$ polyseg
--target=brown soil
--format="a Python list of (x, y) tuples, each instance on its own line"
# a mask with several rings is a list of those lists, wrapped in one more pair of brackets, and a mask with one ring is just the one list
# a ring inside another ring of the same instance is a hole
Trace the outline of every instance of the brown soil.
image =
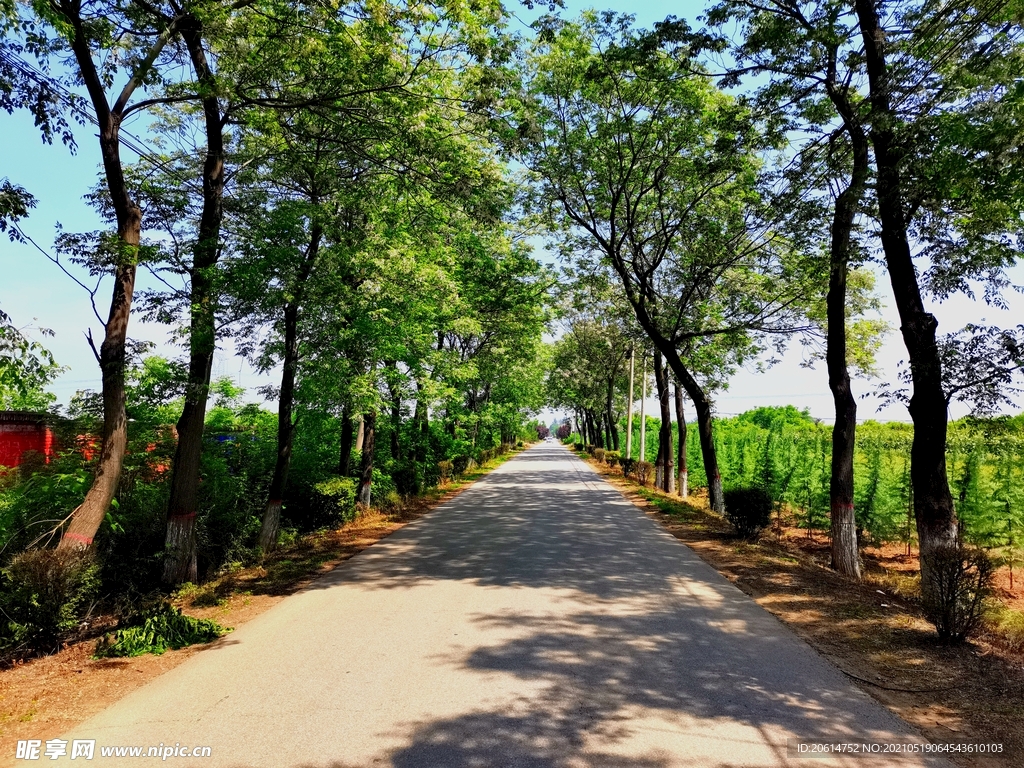
[[(126, 695), (203, 650), (201, 645), (155, 655), (116, 659), (92, 659), (98, 631), (115, 627), (116, 620), (107, 614), (94, 618), (89, 636), (66, 645), (60, 652), (15, 664), (0, 672), (0, 766), (12, 765), (18, 739), (49, 739), (59, 736)], [(317, 577), (462, 492), (467, 486), (515, 454), (508, 454), (470, 473), (462, 480), (408, 501), (401, 510), (388, 514), (373, 510), (337, 530), (312, 534), (275, 553), (260, 566), (235, 570), (195, 589), (180, 592), (173, 602), (187, 614), (200, 618), (212, 618), (225, 627), (238, 627), (307, 585)]]
[[(967, 766), (1016, 768), (1024, 764), (1024, 654), (1006, 647), (992, 631), (959, 646), (940, 645), (932, 625), (925, 620), (915, 599), (917, 558), (900, 546), (869, 547), (864, 550), (865, 579), (859, 583), (839, 576), (828, 568), (828, 538), (783, 523), (764, 533), (757, 544), (737, 540), (728, 522), (708, 511), (706, 496), (692, 496), (687, 502), (633, 482), (611, 466), (589, 462), (622, 493), (839, 668), (857, 685), (937, 744), (1002, 743), (1001, 756), (981, 757), (950, 753), (952, 761)], [(1024, 599), (1008, 592), (1008, 576), (1001, 571), (995, 591), (1017, 607), (1024, 607)]]

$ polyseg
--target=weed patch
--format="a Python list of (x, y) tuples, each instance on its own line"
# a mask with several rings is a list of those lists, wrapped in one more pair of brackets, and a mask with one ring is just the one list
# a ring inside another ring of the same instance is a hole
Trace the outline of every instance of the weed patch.
[(140, 617), (141, 621), (138, 625), (126, 627), (103, 637), (97, 642), (94, 658), (134, 657), (149, 653), (159, 655), (170, 649), (177, 650), (191, 645), (211, 642), (232, 630), (223, 627), (210, 619), (199, 619), (186, 615), (166, 601)]

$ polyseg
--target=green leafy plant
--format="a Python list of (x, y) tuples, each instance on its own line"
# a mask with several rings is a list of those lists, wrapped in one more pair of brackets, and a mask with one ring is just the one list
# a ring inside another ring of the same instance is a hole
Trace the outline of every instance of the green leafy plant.
[(314, 485), (317, 501), (324, 513), (323, 517), (331, 523), (347, 522), (355, 518), (355, 502), (356, 482), (352, 478), (336, 476)]
[(160, 655), (170, 648), (175, 650), (195, 644), (211, 642), (232, 630), (207, 619), (199, 619), (185, 615), (167, 601), (137, 617), (140, 623), (125, 627), (105, 636), (99, 640), (94, 654), (94, 658), (132, 657), (149, 653)]

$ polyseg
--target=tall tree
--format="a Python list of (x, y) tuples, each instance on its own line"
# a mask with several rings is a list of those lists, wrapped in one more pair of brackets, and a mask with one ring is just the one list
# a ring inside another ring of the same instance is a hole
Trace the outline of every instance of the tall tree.
[[(998, 291), (1007, 285), (1002, 269), (1017, 257), (1006, 248), (1006, 234), (1020, 227), (1005, 214), (1020, 210), (1020, 195), (1008, 142), (1017, 98), (1005, 89), (1006, 73), (1020, 62), (1021, 27), (1000, 7), (911, 1), (886, 4), (884, 31), (877, 4), (829, 0), (813, 3), (772, 2), (760, 5), (741, 1), (720, 3), (707, 17), (717, 27), (728, 21), (741, 21), (742, 38), (729, 49), (740, 68), (729, 77), (734, 83), (740, 72), (770, 73), (770, 81), (758, 94), (790, 119), (785, 128), (810, 137), (801, 153), (825, 155), (824, 146), (845, 146), (846, 161), (821, 174), (804, 174), (800, 186), (822, 187), (831, 178), (848, 178), (836, 197), (832, 218), (831, 283), (828, 302), (829, 374), (838, 409), (833, 454), (833, 560), (837, 568), (854, 576), (850, 469), (852, 464), (853, 414), (841, 349), (845, 343), (848, 360), (858, 359), (838, 328), (844, 258), (850, 262), (852, 207), (867, 188), (869, 172), (868, 144), (872, 144), (878, 173), (877, 196), (882, 246), (902, 321), (917, 399), (911, 410), (923, 440), (914, 453), (919, 471), (911, 474), (921, 493), (918, 521), (927, 571), (931, 548), (949, 545), (956, 528), (940, 462), (944, 450), (945, 406), (954, 393), (939, 384), (943, 377), (935, 349), (935, 319), (924, 308), (922, 287), (941, 299), (955, 291), (971, 292), (970, 281), (983, 282), (987, 300), (999, 302)], [(920, 275), (912, 261), (911, 239), (920, 255), (928, 256), (928, 268)], [(827, 98), (832, 109), (823, 110), (822, 98)]]
[[(929, 152), (931, 147), (913, 141), (913, 128), (950, 105), (971, 102), (956, 79), (966, 77), (969, 89), (992, 94), (992, 86), (978, 73), (994, 65), (999, 72), (1004, 45), (1020, 39), (1020, 26), (1000, 18), (1000, 8), (980, 7), (965, 3), (943, 8), (930, 2), (903, 5), (896, 14), (882, 14), (876, 0), (854, 0), (869, 89), (869, 132), (877, 173), (876, 189), (881, 242), (908, 355), (913, 390), (908, 407), (915, 426), (910, 460), (915, 516), (921, 556), (922, 590), (927, 602), (935, 598), (934, 552), (957, 544), (958, 525), (946, 469), (946, 446), (949, 394), (944, 390), (942, 360), (936, 336), (938, 321), (925, 306), (911, 247), (910, 225), (927, 194), (920, 195), (907, 173), (908, 159)], [(934, 263), (931, 278), (940, 294), (980, 272), (998, 275), (1017, 255), (1012, 249), (970, 246), (970, 228), (961, 229), (961, 245), (967, 256), (951, 275), (942, 262), (949, 257), (947, 227), (919, 229)], [(905, 19), (915, 32), (900, 46), (895, 74), (890, 60), (894, 28)], [(984, 167), (992, 150), (1005, 148), (1005, 133), (981, 131), (989, 141), (979, 151), (978, 171)], [(957, 61), (950, 73), (949, 58)], [(933, 198), (928, 208), (939, 202)]]
[[(711, 9), (707, 19), (716, 28), (739, 21), (739, 35), (728, 48), (734, 66), (726, 81), (737, 82), (741, 74), (768, 75), (768, 83), (759, 88), (753, 100), (761, 112), (772, 114), (778, 130), (806, 137), (797, 158), (781, 176), (784, 187), (778, 203), (792, 212), (788, 229), (796, 240), (804, 233), (817, 231), (827, 215), (828, 202), (833, 195), (828, 252), (828, 291), (825, 302), (826, 364), (835, 410), (832, 444), (830, 495), (832, 566), (842, 574), (856, 578), (861, 576), (854, 505), (854, 453), (857, 410), (847, 362), (847, 283), (851, 262), (856, 263), (854, 229), (870, 175), (865, 116), (858, 90), (859, 58), (850, 55), (850, 13), (842, 1), (830, 0), (813, 4), (771, 3), (763, 6), (739, 0), (728, 0)], [(833, 109), (823, 108), (820, 95), (825, 94)], [(840, 190), (832, 194), (833, 180)], [(718, 45), (724, 47), (729, 44), (720, 38)]]
[(710, 86), (708, 79), (660, 48), (641, 45), (625, 17), (591, 13), (575, 24), (550, 23), (529, 60), (519, 135), (520, 156), (538, 180), (539, 202), (562, 237), (565, 251), (608, 264), (615, 270), (640, 326), (662, 355), (695, 404), (711, 505), (722, 511), (721, 481), (711, 427), (711, 402), (682, 353), (700, 346), (691, 342), (713, 338), (731, 349), (734, 360), (756, 348), (758, 338), (798, 328), (799, 307), (808, 288), (791, 262), (792, 252), (758, 212), (756, 151), (766, 146), (744, 108)]
[[(102, 342), (94, 351), (101, 370), (103, 411), (102, 443), (91, 486), (81, 505), (74, 510), (59, 546), (63, 548), (90, 548), (116, 492), (127, 443), (127, 421), (125, 413), (125, 346), (140, 253), (142, 213), (127, 180), (121, 154), (122, 121), (133, 113), (153, 105), (148, 98), (132, 102), (138, 91), (160, 84), (166, 70), (179, 62), (173, 42), (180, 33), (189, 15), (172, 5), (166, 8), (135, 2), (99, 8), (72, 0), (57, 0), (45, 5), (24, 6), (34, 16), (28, 20), (31, 30), (20, 42), (4, 40), (0, 85), (0, 107), (30, 106), (47, 139), (66, 124), (53, 117), (62, 108), (96, 123), (105, 185), (117, 232), (106, 242), (104, 268), (113, 274), (113, 289)], [(68, 84), (48, 72), (50, 57), (67, 53)], [(81, 82), (88, 96), (84, 99), (76, 97), (68, 86)], [(119, 74), (127, 77), (123, 87), (107, 94)], [(20, 58), (24, 54), (35, 56), (41, 69), (34, 68)], [(4, 7), (5, 31), (11, 31), (12, 11)], [(24, 19), (19, 31), (26, 33)], [(72, 141), (64, 130), (65, 143)], [(28, 105), (27, 96), (37, 100)]]

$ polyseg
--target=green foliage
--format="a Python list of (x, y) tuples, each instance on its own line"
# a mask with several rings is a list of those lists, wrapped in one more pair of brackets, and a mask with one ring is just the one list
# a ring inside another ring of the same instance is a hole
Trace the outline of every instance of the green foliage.
[[(775, 502), (787, 505), (804, 527), (827, 530), (829, 523), (829, 485), (831, 454), (831, 425), (815, 422), (791, 406), (784, 408), (760, 408), (737, 417), (717, 420), (715, 436), (722, 475), (728, 486), (757, 486), (767, 491)], [(965, 542), (989, 549), (1008, 563), (1021, 561), (1024, 525), (1024, 422), (1019, 418), (1002, 417), (991, 419), (963, 419), (949, 424), (947, 470)], [(912, 542), (916, 535), (910, 493), (909, 459), (913, 433), (911, 424), (868, 422), (858, 425), (855, 455), (855, 514), (862, 542)], [(690, 440), (687, 448), (691, 487), (702, 487), (705, 482), (697, 440)]]
[(400, 505), (401, 499), (394, 481), (392, 477), (379, 468), (374, 467), (371, 491), (371, 505), (385, 509), (392, 509)]
[(93, 657), (98, 658), (132, 657), (150, 653), (158, 655), (169, 649), (175, 650), (195, 644), (212, 642), (231, 630), (208, 619), (199, 619), (184, 615), (181, 610), (164, 601), (158, 606), (137, 617), (137, 624), (119, 629), (111, 635), (104, 636), (97, 644)]
[(991, 601), (984, 616), (985, 624), (992, 629), (999, 638), (1002, 644), (1008, 647), (1011, 651), (1018, 652), (1024, 650), (1024, 612), (1008, 608), (995, 601)]
[(323, 511), (323, 518), (330, 523), (337, 524), (347, 522), (355, 518), (356, 514), (356, 482), (352, 478), (336, 476), (318, 483), (314, 486), (319, 504)]
[[(24, 332), (13, 325), (9, 316), (0, 309), (0, 410), (45, 411), (51, 407), (57, 398), (46, 391), (46, 387), (66, 369), (56, 363), (52, 355), (43, 345), (27, 336)], [(48, 329), (36, 329), (41, 335), (53, 335)]]
[(99, 586), (99, 568), (92, 554), (76, 550), (34, 549), (17, 554), (0, 573), (0, 612), (4, 616), (0, 629), (0, 651), (27, 648), (50, 651), (54, 649), (61, 638), (77, 627), (83, 612), (95, 595)]
[(91, 475), (81, 455), (75, 451), (63, 451), (48, 464), (29, 461), (8, 473), (8, 487), (0, 491), (0, 548), (15, 553), (58, 524), (68, 509), (72, 509), (80, 503), (91, 481)]
[(816, 423), (814, 419), (810, 416), (808, 408), (798, 409), (790, 404), (785, 406), (765, 406), (750, 410), (736, 417), (736, 421), (741, 424), (752, 424), (766, 430), (781, 429), (787, 427), (803, 427)]
[(739, 487), (724, 491), (725, 515), (740, 536), (749, 539), (754, 539), (770, 524), (773, 505), (771, 497), (763, 488), (755, 487)]
[(455, 457), (452, 461), (452, 468), (454, 476), (458, 478), (465, 474), (469, 466), (470, 457), (463, 455)]

